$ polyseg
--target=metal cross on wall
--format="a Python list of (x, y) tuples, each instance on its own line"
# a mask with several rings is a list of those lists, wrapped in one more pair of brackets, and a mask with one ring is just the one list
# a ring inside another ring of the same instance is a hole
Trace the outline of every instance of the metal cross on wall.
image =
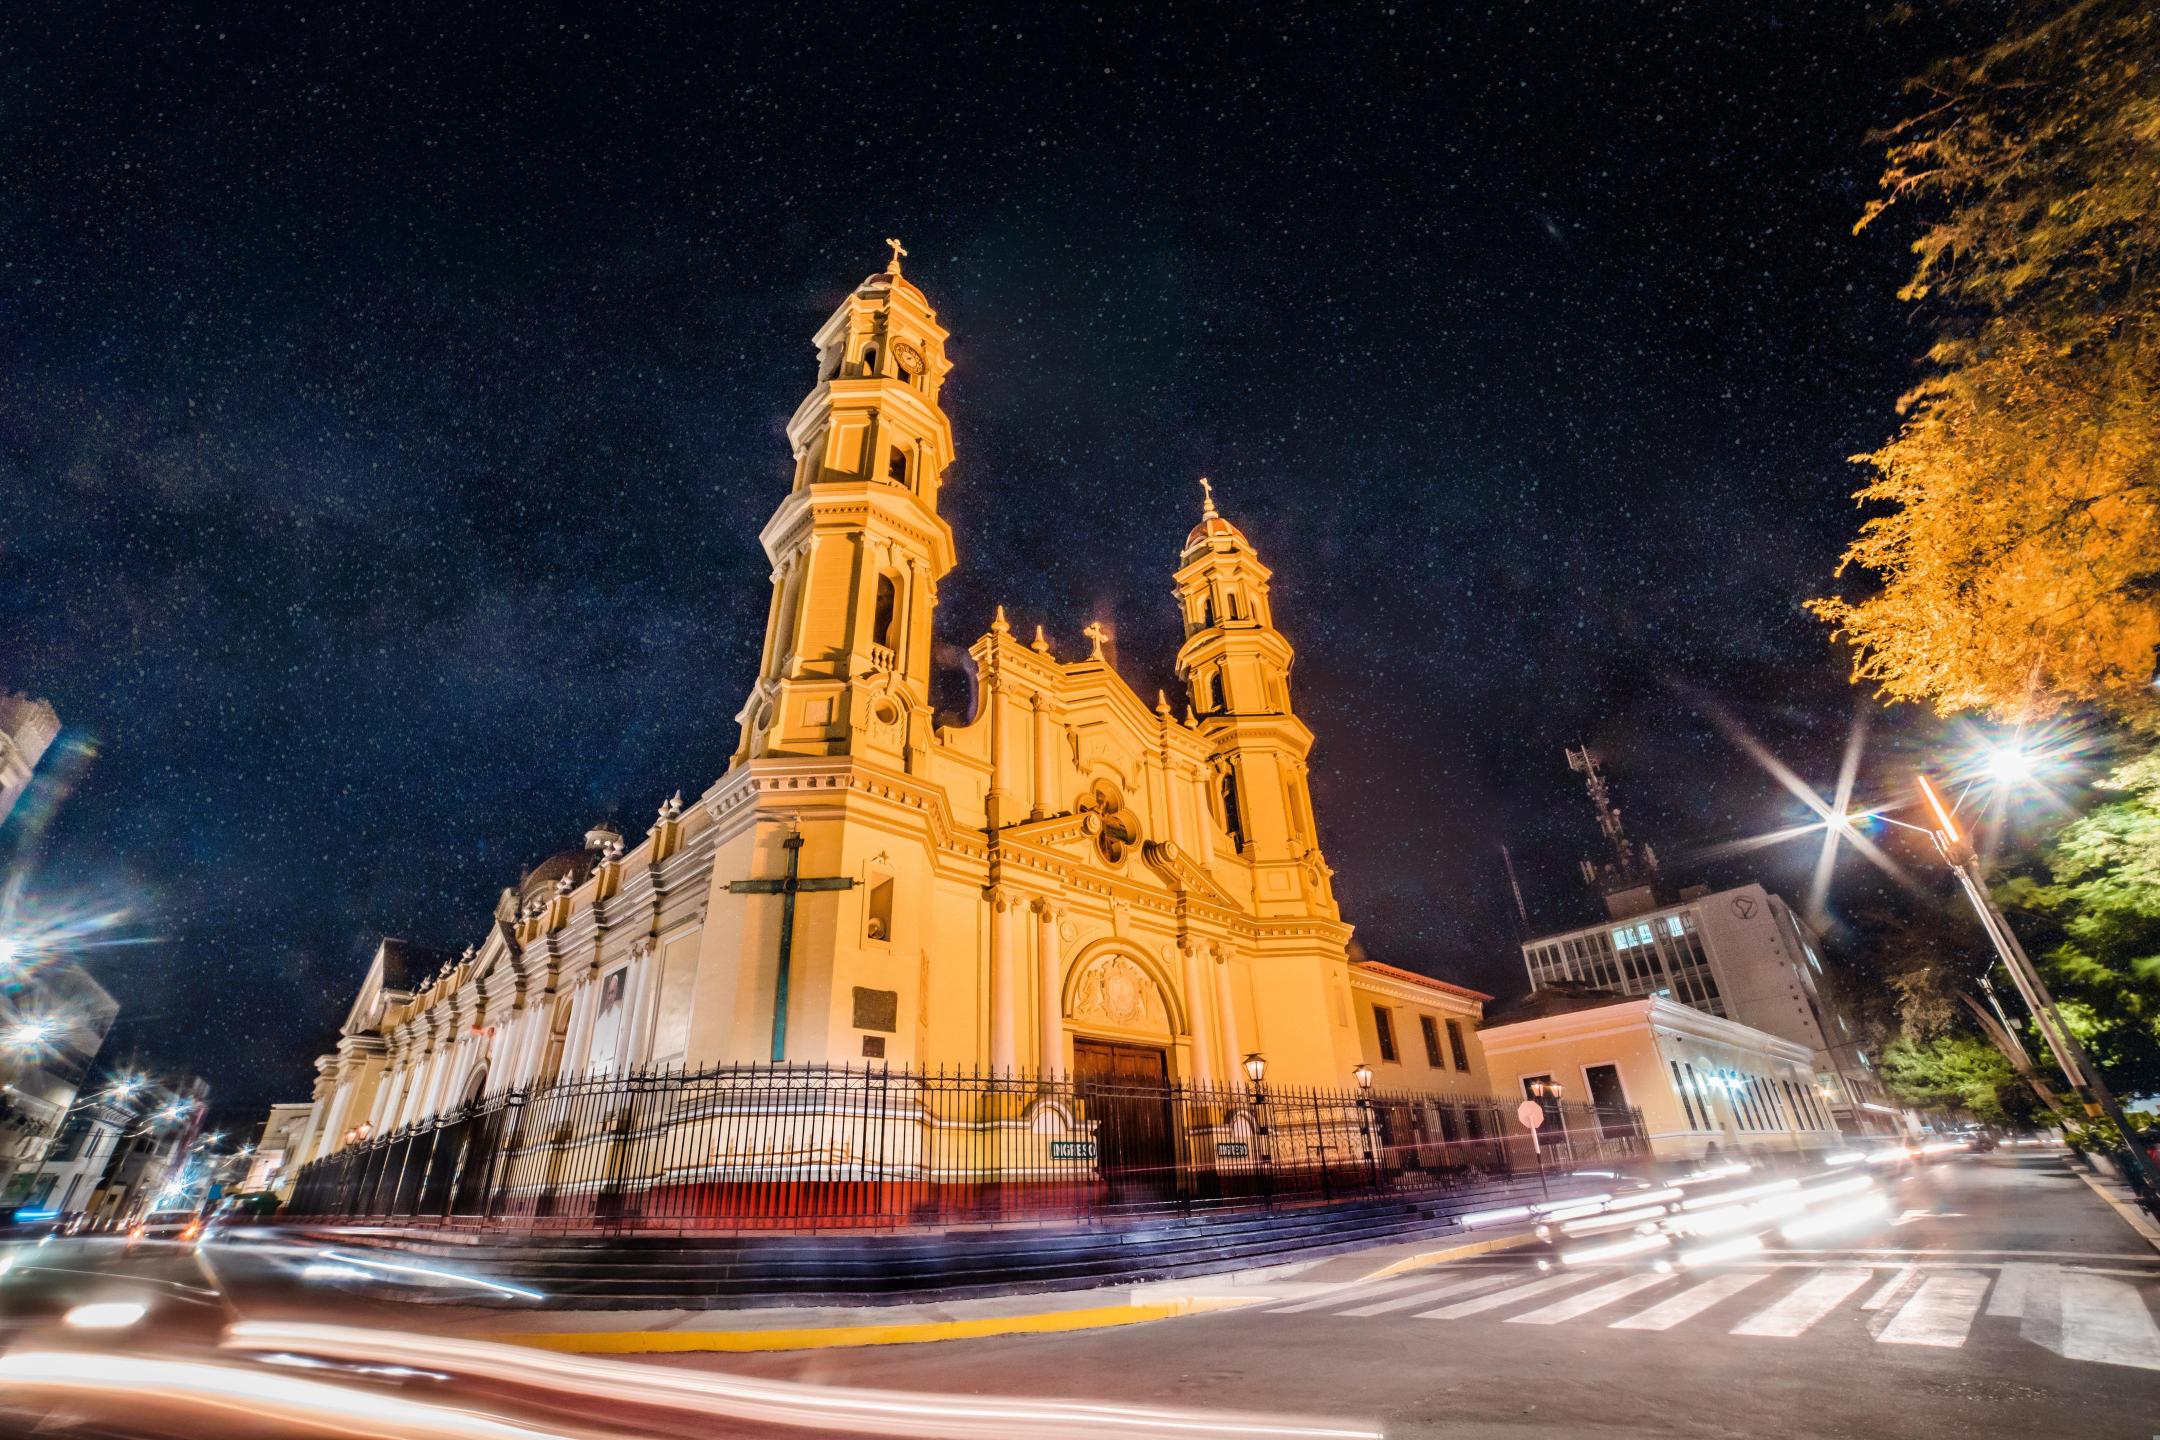
[(752, 879), (730, 882), (728, 889), (734, 893), (779, 894), (782, 899), (772, 1036), (771, 1059), (776, 1063), (785, 1061), (791, 961), (796, 901), (798, 893), (846, 890), (859, 885), (858, 879), (845, 877), (799, 877), (800, 852), (805, 841), (799, 832), (789, 834), (782, 843), (787, 853), (786, 876), (773, 879)]

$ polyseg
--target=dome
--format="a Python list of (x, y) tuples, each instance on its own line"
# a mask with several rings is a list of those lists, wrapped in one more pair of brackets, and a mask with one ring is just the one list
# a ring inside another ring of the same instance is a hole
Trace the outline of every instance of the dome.
[(1251, 544), (1234, 525), (1219, 515), (1212, 514), (1205, 517), (1189, 533), (1185, 542), (1187, 549), (1219, 539), (1246, 545)]
[(544, 860), (527, 873), (520, 882), (519, 893), (524, 902), (551, 899), (561, 876), (569, 875), (574, 885), (580, 882), (591, 872), (591, 852), (579, 849), (562, 851)]
[(859, 292), (890, 288), (895, 291), (905, 291), (927, 306), (927, 299), (918, 287), (905, 277), (887, 270), (882, 270), (867, 277), (858, 288)]

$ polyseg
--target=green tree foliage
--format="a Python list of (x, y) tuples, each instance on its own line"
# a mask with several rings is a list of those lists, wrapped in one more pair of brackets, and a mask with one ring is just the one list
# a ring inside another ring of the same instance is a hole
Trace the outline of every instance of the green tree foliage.
[(1999, 1125), (2023, 1122), (2032, 1105), (2008, 1060), (1991, 1044), (1968, 1033), (1949, 1032), (1924, 1041), (1900, 1034), (1883, 1052), (1882, 1074), (1891, 1089), (1905, 1102), (1920, 1106), (1946, 1106), (1967, 1109), (1982, 1122)]
[(2095, 788), (2100, 802), (2056, 833), (2041, 855), (2041, 875), (2011, 879), (1998, 888), (1999, 901), (2020, 913), (2016, 920), (2070, 1025), (2118, 1090), (2141, 1093), (2160, 1091), (2160, 749), (2122, 763)]
[(1885, 134), (1888, 164), (1862, 227), (1891, 210), (1912, 209), (1924, 219), (1904, 297), (1921, 303), (1934, 334), (1926, 376), (1901, 400), (1902, 428), (1885, 447), (1856, 458), (1874, 471), (1855, 499), (1880, 511), (1865, 522), (1839, 566), (1874, 573), (1874, 593), (1809, 602), (1854, 651), (1854, 673), (1888, 699), (2027, 719), (2074, 704), (2101, 703), (2140, 727), (2160, 730), (2160, 695), (2150, 685), (2160, 638), (2160, 9), (2147, 0), (2055, 0), (2018, 6), (2006, 35), (1978, 52), (1942, 61), (1909, 85), (1922, 108)]

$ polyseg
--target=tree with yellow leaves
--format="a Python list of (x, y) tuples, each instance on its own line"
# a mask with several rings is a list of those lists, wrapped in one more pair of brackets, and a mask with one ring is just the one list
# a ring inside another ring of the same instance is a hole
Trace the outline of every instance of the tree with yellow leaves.
[(2004, 37), (1979, 52), (1941, 62), (1910, 84), (1927, 107), (1886, 133), (1888, 167), (1861, 227), (1897, 206), (1919, 207), (1928, 217), (1904, 297), (1930, 306), (1936, 334), (1925, 379), (1899, 402), (1904, 424), (1889, 444), (1857, 458), (1874, 472), (1855, 499), (1887, 509), (1866, 521), (1839, 566), (1872, 571), (1880, 584), (1862, 598), (1820, 597), (1809, 604), (1854, 651), (1854, 679), (1874, 682), (1883, 698), (2025, 721), (2070, 705), (2101, 704), (2143, 730), (2160, 730), (2160, 692), (2153, 685), (2160, 641), (2160, 15), (2147, 0), (2063, 0), (2021, 11)]

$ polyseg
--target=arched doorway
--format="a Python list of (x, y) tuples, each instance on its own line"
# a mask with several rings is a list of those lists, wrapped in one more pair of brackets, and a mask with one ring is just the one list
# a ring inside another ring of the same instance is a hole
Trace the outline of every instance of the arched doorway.
[(1171, 1081), (1171, 1047), (1180, 1027), (1176, 998), (1140, 956), (1110, 947), (1080, 959), (1069, 979), (1064, 1012), (1073, 1031), (1074, 1092), (1094, 1136), (1099, 1173), (1111, 1192), (1111, 1203), (1155, 1203), (1175, 1193), (1179, 1186), (1182, 1139)]

